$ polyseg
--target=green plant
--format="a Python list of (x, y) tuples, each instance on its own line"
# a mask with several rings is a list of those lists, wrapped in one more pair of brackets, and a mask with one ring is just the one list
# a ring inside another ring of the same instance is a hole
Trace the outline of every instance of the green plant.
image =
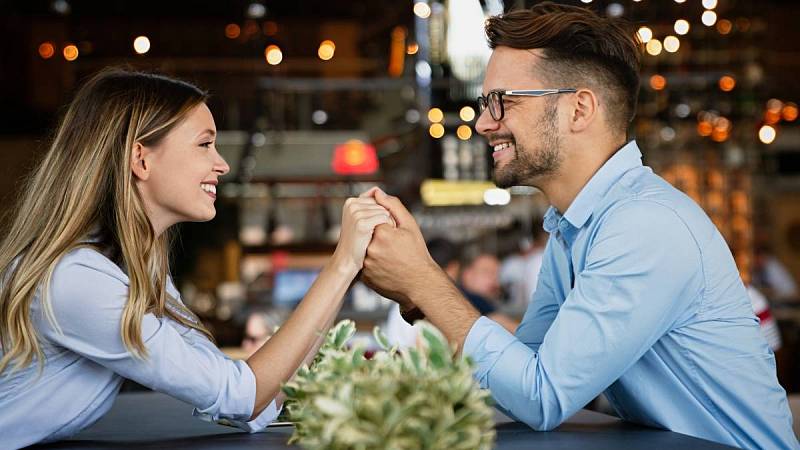
[(419, 349), (408, 349), (401, 353), (390, 347), (386, 338), (376, 326), (374, 336), (384, 351), (378, 351), (371, 360), (365, 359), (363, 346), (347, 347), (347, 342), (356, 331), (352, 321), (341, 321), (329, 332), (323, 345), (310, 367), (302, 367), (291, 382), (285, 383), (283, 390), (287, 396), (285, 407), (289, 420), (295, 422), (295, 431), (289, 443), (297, 443), (308, 449), (470, 449), (491, 449), (495, 436), (491, 398), (488, 391), (480, 389), (472, 377), (472, 363), (467, 359), (453, 358), (453, 350), (443, 335), (433, 326), (423, 322), (421, 326), (423, 346)]

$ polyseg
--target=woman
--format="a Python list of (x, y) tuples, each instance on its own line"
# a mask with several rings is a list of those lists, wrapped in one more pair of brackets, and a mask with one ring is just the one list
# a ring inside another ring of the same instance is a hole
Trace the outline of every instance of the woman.
[(169, 228), (182, 221), (209, 221), (215, 216), (216, 185), (230, 167), (215, 149), (216, 128), (203, 91), (187, 83), (161, 76), (109, 69), (93, 77), (79, 91), (69, 107), (44, 158), (26, 185), (20, 207), (0, 248), (0, 272), (3, 276), (0, 296), (0, 432), (4, 449), (65, 438), (92, 424), (110, 409), (124, 377), (192, 404), (196, 414), (211, 420), (225, 420), (251, 432), (262, 428), (275, 418), (281, 406), (280, 387), (316, 349), (341, 306), (343, 295), (360, 268), (375, 225), (392, 222), (389, 213), (365, 195), (345, 202), (341, 236), (335, 253), (294, 313), (272, 338), (244, 362), (226, 359), (211, 341), (211, 335), (182, 302), (168, 274)]

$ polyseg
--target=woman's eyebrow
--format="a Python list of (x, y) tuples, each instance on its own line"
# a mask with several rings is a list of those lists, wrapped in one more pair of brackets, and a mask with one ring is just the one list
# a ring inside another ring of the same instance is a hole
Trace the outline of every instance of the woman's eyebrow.
[(216, 136), (216, 131), (212, 129), (208, 128), (210, 129), (206, 129), (196, 135), (199, 137), (203, 135), (204, 134), (210, 134), (212, 138)]

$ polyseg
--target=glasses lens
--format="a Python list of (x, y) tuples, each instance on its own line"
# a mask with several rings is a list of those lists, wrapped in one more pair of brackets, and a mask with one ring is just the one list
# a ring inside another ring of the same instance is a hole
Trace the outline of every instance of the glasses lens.
[(500, 120), (502, 115), (502, 111), (501, 98), (500, 93), (496, 92), (491, 92), (488, 96), (488, 107), (490, 111), (491, 116), (496, 120)]

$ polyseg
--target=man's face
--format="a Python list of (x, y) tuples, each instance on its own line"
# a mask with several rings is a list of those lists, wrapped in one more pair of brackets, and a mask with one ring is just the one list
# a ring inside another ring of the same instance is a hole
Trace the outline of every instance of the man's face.
[(500, 295), (500, 289), (499, 276), (500, 264), (498, 260), (494, 255), (484, 254), (479, 256), (468, 266), (464, 268), (462, 275), (461, 282), (464, 288), (469, 291), (490, 299), (498, 299)]
[[(487, 109), (481, 114), (476, 124), (477, 131), (487, 139), (493, 151), (494, 167), (494, 181), (501, 189), (517, 185), (539, 186), (541, 181), (557, 173), (561, 165), (563, 157), (560, 147), (560, 136), (558, 128), (558, 105), (560, 94), (541, 97), (503, 96), (504, 116), (500, 121), (494, 120)], [(551, 86), (539, 79), (533, 68), (542, 61), (540, 50), (526, 51), (501, 46), (495, 49), (488, 64), (483, 86), (483, 96), (494, 90), (518, 90), (560, 88), (564, 86)]]

